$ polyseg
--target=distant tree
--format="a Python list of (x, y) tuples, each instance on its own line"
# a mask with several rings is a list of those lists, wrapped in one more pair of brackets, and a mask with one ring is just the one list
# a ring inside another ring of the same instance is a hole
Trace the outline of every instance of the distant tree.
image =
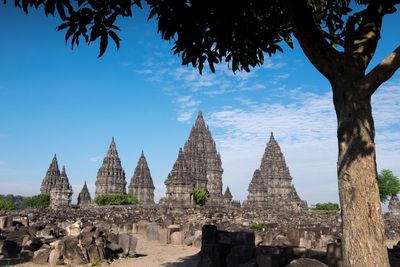
[(11, 202), (15, 205), (15, 209), (20, 209), (22, 208), (22, 204), (26, 198), (26, 197), (18, 195), (14, 195), (10, 194), (6, 195), (1, 195), (0, 193), (0, 200), (10, 201)]
[(399, 178), (395, 176), (391, 170), (387, 169), (382, 169), (378, 176), (378, 182), (380, 197), (381, 202), (383, 203), (387, 202), (392, 195), (397, 195), (400, 191), (400, 183)]
[(204, 189), (200, 188), (195, 188), (193, 192), (194, 192), (194, 200), (195, 204), (200, 206), (204, 206), (208, 199), (209, 195), (208, 191)]
[(50, 195), (46, 194), (38, 194), (40, 195), (35, 195), (31, 197), (28, 197), (23, 201), (22, 206), (24, 208), (45, 208), (49, 206), (50, 204)]
[(100, 206), (109, 205), (128, 205), (137, 204), (138, 202), (137, 198), (134, 195), (130, 194), (102, 194), (95, 197), (95, 203)]
[(0, 210), (3, 211), (11, 211), (16, 209), (15, 205), (12, 201), (6, 200), (0, 200)]
[[(282, 42), (293, 48), (292, 36), (296, 38), (301, 48), (311, 63), (331, 84), (337, 120), (338, 155), (337, 166), (340, 202), (342, 209), (342, 229), (343, 267), (354, 266), (390, 266), (384, 240), (384, 228), (377, 180), (374, 121), (372, 116), (371, 97), (383, 83), (391, 77), (400, 66), (400, 45), (376, 66), (367, 70), (377, 48), (381, 33), (383, 19), (385, 15), (396, 12), (400, 0), (276, 0), (266, 1), (250, 0), (246, 1), (204, 0), (175, 1), (171, 0), (146, 0), (151, 7), (149, 17), (158, 19), (158, 30), (161, 34), (161, 38), (173, 42), (173, 53), (181, 56), (183, 65), (192, 65), (202, 71), (204, 64), (208, 63), (210, 70), (215, 71), (215, 64), (228, 61), (233, 71), (240, 70), (250, 71), (250, 68), (264, 64), (264, 52), (270, 56), (283, 51)], [(141, 7), (141, 0), (117, 0), (113, 1), (93, 0), (14, 0), (15, 5), (22, 8), (26, 14), (29, 8), (43, 6), (46, 15), (57, 13), (63, 22), (58, 26), (58, 30), (66, 30), (65, 41), (71, 40), (72, 46), (79, 44), (79, 40), (90, 43), (100, 39), (100, 48), (99, 57), (103, 55), (107, 47), (109, 36), (119, 48), (120, 39), (116, 33), (119, 29), (115, 24), (117, 17), (132, 16), (132, 8), (136, 6)]]
[(340, 210), (339, 205), (340, 204), (334, 203), (329, 202), (327, 203), (316, 203), (312, 210), (317, 211), (333, 211), (335, 212)]

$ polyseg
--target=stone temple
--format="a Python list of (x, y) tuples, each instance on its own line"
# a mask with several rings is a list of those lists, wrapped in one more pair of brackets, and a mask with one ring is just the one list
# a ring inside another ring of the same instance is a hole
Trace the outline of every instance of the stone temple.
[(84, 185), (81, 191), (78, 196), (77, 202), (78, 206), (82, 207), (83, 206), (87, 206), (91, 204), (92, 202), (91, 196), (87, 186), (86, 181), (85, 181)]
[(196, 188), (206, 189), (209, 193), (209, 198), (207, 204), (210, 205), (214, 204), (216, 205), (221, 204), (223, 199), (222, 190), (222, 178), (223, 170), (220, 155), (216, 149), (216, 145), (209, 129), (206, 125), (201, 110), (192, 128), (188, 139), (185, 144), (184, 149), (180, 149), (178, 157), (171, 172), (168, 176), (165, 182), (167, 188), (166, 197), (161, 200), (161, 204), (170, 202), (185, 206), (189, 206), (193, 204), (193, 189)]
[(73, 193), (72, 186), (70, 185), (68, 177), (66, 173), (65, 166), (63, 166), (60, 176), (55, 182), (56, 183), (52, 185), (52, 187), (50, 191), (50, 207), (54, 209), (69, 207), (71, 206), (71, 197)]
[(300, 211), (307, 208), (307, 203), (300, 199), (292, 183), (292, 178), (279, 145), (276, 141), (272, 132), (262, 159), (260, 168), (255, 170), (248, 189), (249, 193), (247, 199), (244, 204), (244, 207), (249, 208), (276, 209), (276, 207), (290, 211)]
[(47, 171), (44, 179), (42, 182), (42, 184), (40, 190), (41, 194), (50, 194), (50, 192), (53, 186), (60, 177), (60, 171), (59, 169), (56, 155), (55, 154), (50, 165)]
[(126, 187), (125, 172), (121, 165), (121, 161), (118, 154), (114, 139), (113, 137), (107, 153), (104, 159), (101, 167), (99, 168), (95, 184), (96, 188), (95, 194), (97, 195), (113, 193), (121, 193), (125, 194), (126, 192), (125, 185)]
[(129, 193), (137, 197), (140, 204), (146, 205), (150, 204), (154, 204), (154, 189), (155, 189), (148, 164), (143, 151), (142, 152), (136, 167), (129, 186)]

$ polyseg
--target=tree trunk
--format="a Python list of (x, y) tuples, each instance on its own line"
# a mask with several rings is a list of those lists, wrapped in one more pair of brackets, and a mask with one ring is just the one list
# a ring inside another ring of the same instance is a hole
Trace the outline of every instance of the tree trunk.
[(338, 127), (337, 131), (339, 150), (337, 167), (339, 183), (339, 191), (342, 214), (342, 231), (343, 267), (389, 267), (388, 255), (384, 240), (384, 224), (382, 216), (377, 179), (377, 173), (375, 155), (375, 145), (374, 141), (375, 133), (371, 107), (371, 96), (362, 96), (361, 91), (354, 83), (355, 78), (350, 76), (341, 78), (332, 83), (334, 102), (337, 117)]

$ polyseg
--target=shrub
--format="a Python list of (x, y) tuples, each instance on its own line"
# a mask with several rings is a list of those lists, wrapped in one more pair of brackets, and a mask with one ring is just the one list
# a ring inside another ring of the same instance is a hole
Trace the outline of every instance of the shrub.
[(199, 188), (195, 188), (194, 191), (194, 200), (195, 204), (200, 205), (198, 206), (203, 206), (207, 202), (209, 195), (208, 191), (204, 189)]
[(265, 228), (265, 224), (263, 223), (253, 223), (250, 225), (250, 229), (257, 231), (263, 231)]
[(11, 202), (15, 205), (15, 209), (21, 209), (23, 201), (27, 198), (19, 195), (11, 195), (13, 194), (4, 195), (0, 194), (0, 200), (5, 201), (7, 201)]
[(337, 203), (333, 203), (330, 202), (326, 203), (316, 203), (315, 207), (312, 208), (312, 210), (317, 211), (334, 211), (336, 212), (340, 210), (339, 205)]
[(45, 208), (49, 206), (50, 204), (50, 195), (46, 194), (38, 194), (40, 195), (35, 195), (31, 197), (28, 197), (23, 201), (22, 206), (24, 208)]
[(134, 195), (130, 194), (103, 194), (95, 197), (95, 203), (100, 206), (109, 205), (122, 205), (137, 204), (138, 202), (137, 198)]
[(0, 210), (5, 211), (11, 211), (15, 209), (16, 208), (13, 202), (6, 200), (0, 200)]

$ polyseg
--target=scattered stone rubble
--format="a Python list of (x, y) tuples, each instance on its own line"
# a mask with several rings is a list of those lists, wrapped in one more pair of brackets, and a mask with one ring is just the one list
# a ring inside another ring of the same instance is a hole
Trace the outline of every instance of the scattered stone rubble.
[[(296, 266), (300, 263), (316, 263), (306, 257), (321, 261), (330, 266), (339, 267), (341, 255), (340, 246), (337, 242), (340, 238), (340, 214), (305, 214), (291, 213), (271, 214), (267, 212), (252, 211), (235, 208), (223, 210), (215, 208), (204, 209), (200, 208), (173, 210), (163, 210), (154, 206), (125, 206), (93, 207), (89, 209), (39, 210), (29, 210), (0, 214), (0, 234), (0, 258), (28, 258), (36, 263), (67, 264), (73, 265), (113, 260), (130, 255), (134, 255), (137, 242), (136, 234), (142, 234), (149, 240), (163, 244), (195, 246), (201, 248), (200, 266), (238, 266), (242, 264), (250, 264), (244, 266), (287, 266)], [(250, 230), (252, 223), (264, 223), (264, 230), (254, 232)], [(393, 259), (400, 255), (400, 244), (389, 251)], [(394, 228), (391, 238), (400, 238), (400, 228)], [(215, 261), (220, 265), (206, 265)]]

